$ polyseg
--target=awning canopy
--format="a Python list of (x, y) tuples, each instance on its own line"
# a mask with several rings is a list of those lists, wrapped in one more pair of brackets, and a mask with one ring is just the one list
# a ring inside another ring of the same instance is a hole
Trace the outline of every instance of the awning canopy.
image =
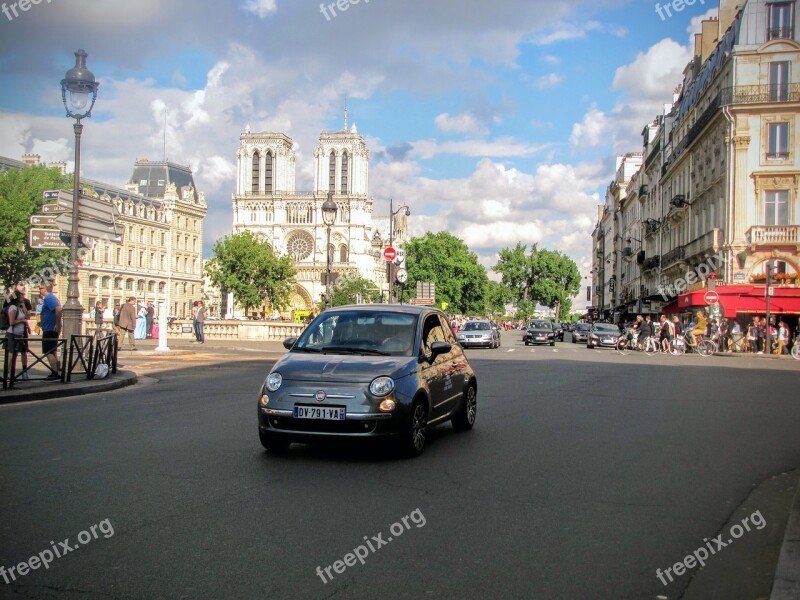
[[(715, 290), (719, 296), (719, 303), (723, 306), (725, 316), (730, 318), (735, 317), (739, 314), (766, 314), (766, 307), (765, 290), (763, 286), (739, 285), (741, 286), (718, 286)], [(800, 314), (800, 288), (784, 288), (772, 286), (773, 294), (770, 298), (770, 313), (775, 314)], [(704, 309), (708, 306), (704, 297), (707, 291), (704, 289), (681, 294), (675, 299), (664, 306), (661, 312), (665, 314), (691, 311), (697, 309)]]

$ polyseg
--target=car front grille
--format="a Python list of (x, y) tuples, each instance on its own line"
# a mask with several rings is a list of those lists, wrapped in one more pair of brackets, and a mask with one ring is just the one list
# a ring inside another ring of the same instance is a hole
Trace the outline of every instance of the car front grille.
[(376, 421), (372, 420), (358, 421), (354, 420), (336, 421), (305, 419), (296, 419), (292, 417), (270, 417), (270, 425), (276, 429), (301, 433), (303, 432), (314, 433), (349, 434), (358, 434), (369, 433), (375, 430)]

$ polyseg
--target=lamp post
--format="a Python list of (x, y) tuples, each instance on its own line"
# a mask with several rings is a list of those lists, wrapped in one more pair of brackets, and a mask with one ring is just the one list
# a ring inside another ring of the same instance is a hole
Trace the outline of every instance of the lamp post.
[(76, 119), (74, 127), (75, 141), (75, 157), (72, 218), (70, 236), (70, 262), (68, 278), (67, 301), (62, 310), (63, 337), (70, 341), (72, 335), (80, 335), (82, 330), (82, 319), (83, 309), (79, 300), (78, 251), (79, 235), (78, 231), (79, 211), (80, 153), (80, 140), (83, 127), (81, 120), (91, 116), (91, 111), (95, 103), (99, 84), (92, 73), (86, 66), (87, 53), (81, 49), (75, 52), (76, 62), (75, 66), (66, 72), (65, 77), (61, 82), (62, 98), (67, 117)]
[[(402, 211), (405, 211), (405, 216), (410, 216), (410, 210), (407, 205), (403, 205), (393, 212), (393, 199), (390, 199), (390, 220), (389, 243), (389, 247), (393, 246), (394, 226), (395, 216)], [(394, 287), (395, 281), (393, 265), (393, 261), (387, 261), (387, 274), (389, 282), (389, 298), (390, 302), (394, 302)]]
[(333, 200), (333, 193), (328, 191), (328, 196), (322, 206), (322, 214), (323, 220), (327, 228), (326, 255), (326, 279), (325, 308), (331, 307), (331, 254), (330, 243), (331, 227), (335, 221), (338, 208), (336, 204)]

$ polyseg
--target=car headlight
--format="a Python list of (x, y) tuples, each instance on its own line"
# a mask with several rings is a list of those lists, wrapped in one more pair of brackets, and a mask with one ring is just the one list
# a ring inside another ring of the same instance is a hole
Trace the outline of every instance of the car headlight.
[(390, 394), (395, 388), (395, 384), (392, 378), (384, 376), (375, 378), (370, 384), (369, 390), (372, 395), (380, 397)]
[(274, 372), (269, 374), (266, 381), (266, 389), (271, 392), (277, 391), (280, 387), (282, 383), (282, 376), (279, 372)]

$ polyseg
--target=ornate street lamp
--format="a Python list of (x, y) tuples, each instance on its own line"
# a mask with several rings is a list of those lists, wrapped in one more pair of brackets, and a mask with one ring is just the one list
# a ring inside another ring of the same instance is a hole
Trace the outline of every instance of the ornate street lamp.
[(65, 77), (61, 82), (62, 98), (67, 117), (75, 119), (74, 129), (75, 137), (75, 159), (70, 250), (70, 263), (68, 279), (67, 301), (62, 310), (63, 336), (69, 341), (72, 335), (80, 335), (82, 331), (82, 319), (83, 309), (79, 300), (78, 251), (79, 238), (78, 227), (79, 186), (80, 178), (80, 140), (83, 127), (81, 120), (91, 116), (91, 111), (95, 103), (99, 84), (93, 74), (86, 66), (87, 53), (81, 49), (75, 52), (76, 62), (75, 66), (66, 72)]
[[(394, 227), (395, 217), (403, 210), (406, 217), (410, 216), (410, 209), (407, 205), (403, 205), (395, 211), (393, 211), (393, 199), (390, 199), (390, 220), (389, 243), (390, 248), (393, 244)], [(388, 261), (387, 270), (387, 275), (389, 280), (390, 292), (390, 302), (394, 302), (394, 290), (395, 282), (394, 265), (393, 261)]]
[(326, 200), (322, 206), (322, 211), (323, 221), (327, 228), (326, 257), (327, 257), (326, 268), (326, 281), (325, 308), (331, 307), (331, 254), (330, 243), (331, 227), (335, 221), (338, 209), (336, 204), (333, 199), (333, 193), (329, 192)]

